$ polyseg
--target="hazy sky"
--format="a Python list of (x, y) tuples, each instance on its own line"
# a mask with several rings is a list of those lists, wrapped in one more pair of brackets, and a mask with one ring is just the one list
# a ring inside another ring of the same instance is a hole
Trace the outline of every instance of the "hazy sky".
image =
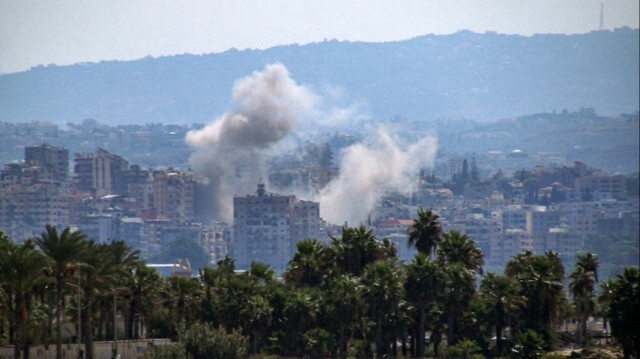
[(224, 51), (232, 47), (239, 49), (268, 47), (296, 43), (302, 44), (329, 39), (372, 42), (398, 40), (431, 33), (446, 34), (466, 29), (477, 32), (492, 31), (503, 33), (530, 35), (536, 33), (582, 33), (599, 29), (600, 4), (604, 2), (604, 29), (611, 29), (623, 26), (638, 28), (639, 0), (396, 0), (392, 1), (362, 0), (207, 0), (185, 1), (136, 0), (120, 1), (101, 0), (89, 1), (53, 0), (0, 0), (0, 74), (21, 71), (40, 64), (64, 65), (83, 61), (127, 60), (145, 57), (187, 53), (198, 54)]

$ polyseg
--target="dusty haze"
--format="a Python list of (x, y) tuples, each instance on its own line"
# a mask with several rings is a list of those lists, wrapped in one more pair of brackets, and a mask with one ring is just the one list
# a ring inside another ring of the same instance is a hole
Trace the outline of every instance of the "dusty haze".
[[(318, 115), (317, 105), (321, 99), (309, 89), (296, 83), (282, 64), (272, 64), (236, 82), (233, 87), (234, 107), (203, 129), (187, 133), (186, 142), (196, 150), (190, 158), (190, 165), (207, 178), (213, 204), (212, 219), (230, 222), (233, 216), (232, 200), (234, 195), (244, 195), (254, 192), (258, 181), (265, 182), (268, 178), (265, 162), (268, 157), (277, 154), (277, 144), (284, 142), (285, 137), (295, 131), (302, 119), (313, 117), (321, 124), (323, 117), (332, 117), (331, 113)], [(438, 141), (433, 137), (426, 137), (413, 144), (403, 144), (382, 126), (372, 130), (365, 140), (343, 150), (340, 166), (340, 175), (329, 183), (313, 200), (320, 202), (321, 216), (330, 223), (341, 224), (346, 221), (353, 226), (365, 221), (370, 212), (386, 192), (397, 192), (407, 194), (415, 190), (420, 169), (433, 166)], [(290, 188), (286, 194), (294, 193), (296, 189)]]
[(437, 141), (435, 137), (426, 137), (404, 148), (381, 126), (362, 143), (355, 144), (345, 149), (340, 165), (340, 175), (329, 183), (321, 192), (316, 200), (320, 202), (321, 217), (330, 223), (341, 224), (347, 221), (351, 226), (358, 225), (365, 222), (370, 212), (386, 192), (396, 192), (408, 194), (416, 189), (419, 171), (423, 168), (432, 168), (437, 149)]
[(292, 131), (299, 118), (312, 109), (317, 99), (315, 95), (291, 79), (286, 68), (280, 64), (266, 65), (265, 70), (253, 74), (236, 82), (233, 87), (234, 108), (202, 129), (188, 132), (185, 141), (196, 150), (190, 159), (190, 164), (208, 179), (214, 198), (214, 218), (226, 221), (232, 220), (232, 202), (234, 194), (242, 195), (253, 192), (257, 182), (268, 177), (264, 164), (264, 152)]

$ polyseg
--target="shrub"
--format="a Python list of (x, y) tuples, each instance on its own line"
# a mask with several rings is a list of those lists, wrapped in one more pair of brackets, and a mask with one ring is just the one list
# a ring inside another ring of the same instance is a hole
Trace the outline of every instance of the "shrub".
[(247, 338), (241, 335), (240, 330), (235, 330), (228, 334), (222, 327), (217, 328), (213, 328), (210, 324), (194, 323), (188, 329), (179, 331), (179, 341), (184, 347), (187, 354), (193, 359), (241, 359), (247, 357)]
[(308, 331), (304, 334), (305, 350), (309, 358), (322, 358), (331, 357), (335, 350), (336, 344), (333, 335), (325, 330), (317, 328)]
[(458, 342), (455, 346), (448, 347), (444, 355), (445, 358), (456, 359), (482, 359), (485, 357), (483, 355), (478, 353), (482, 350), (474, 341), (466, 340)]
[(513, 346), (511, 350), (511, 358), (522, 359), (536, 359), (540, 357), (544, 350), (545, 343), (543, 337), (539, 335), (534, 331), (529, 329), (525, 332), (518, 333), (515, 338)]
[(143, 354), (143, 359), (189, 359), (189, 356), (187, 356), (184, 348), (181, 343), (176, 343), (174, 344), (170, 344), (155, 346), (152, 347)]

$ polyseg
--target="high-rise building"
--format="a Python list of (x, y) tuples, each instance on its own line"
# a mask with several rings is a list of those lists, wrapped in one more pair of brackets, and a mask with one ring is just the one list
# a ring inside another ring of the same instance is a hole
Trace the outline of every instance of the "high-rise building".
[(507, 229), (503, 234), (502, 232), (499, 242), (499, 246), (492, 246), (492, 248), (489, 259), (487, 262), (492, 265), (501, 265), (512, 259), (516, 255), (527, 250), (534, 251), (534, 239), (532, 235), (524, 230), (520, 229)]
[(69, 172), (69, 152), (66, 148), (49, 146), (51, 145), (45, 143), (39, 146), (25, 147), (25, 161), (27, 165), (34, 166), (43, 166), (50, 167), (57, 179), (61, 181), (67, 179)]
[(171, 221), (180, 223), (191, 222), (195, 220), (195, 195), (196, 183), (193, 172), (180, 172), (169, 170), (167, 171), (158, 171), (153, 174), (153, 205), (158, 215), (164, 216), (170, 219)]
[(76, 188), (90, 192), (95, 192), (97, 196), (101, 196), (126, 191), (120, 183), (125, 182), (124, 173), (129, 167), (129, 163), (121, 157), (111, 153), (103, 149), (99, 149), (96, 153), (86, 154), (76, 154), (74, 168)]
[(46, 224), (50, 224), (62, 229), (69, 224), (69, 197), (67, 193), (60, 190), (59, 186), (49, 183), (37, 183), (29, 185), (17, 184), (6, 187), (0, 194), (0, 229), (15, 240), (22, 240), (39, 235), (44, 229)]
[(282, 195), (267, 192), (264, 184), (258, 184), (257, 194), (240, 197), (234, 197), (233, 206), (234, 215), (233, 234), (233, 241), (230, 250), (235, 258), (239, 269), (248, 269), (253, 261), (266, 263), (279, 272), (283, 272), (296, 250), (296, 243), (307, 238), (317, 238), (319, 233), (319, 204), (316, 202), (299, 200), (293, 195)]

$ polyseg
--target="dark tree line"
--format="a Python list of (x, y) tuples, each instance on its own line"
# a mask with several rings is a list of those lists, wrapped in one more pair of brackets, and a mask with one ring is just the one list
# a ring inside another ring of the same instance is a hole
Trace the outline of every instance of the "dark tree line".
[[(365, 227), (343, 228), (341, 235), (326, 243), (311, 239), (297, 243), (297, 250), (280, 280), (269, 266), (254, 262), (248, 271), (237, 271), (232, 257), (202, 269), (199, 278), (176, 277), (162, 278), (138, 258), (138, 252), (121, 241), (97, 243), (87, 239), (82, 233), (48, 227), (40, 237), (17, 244), (0, 233), (0, 341), (14, 345), (15, 358), (28, 357), (28, 346), (45, 343), (62, 344), (61, 326), (73, 325), (84, 346), (86, 358), (93, 358), (93, 341), (97, 339), (156, 337), (171, 337), (180, 343), (150, 352), (149, 357), (241, 357), (261, 353), (292, 357), (326, 358), (419, 357), (533, 357), (553, 347), (557, 327), (570, 317), (577, 322), (576, 339), (587, 345), (590, 336), (586, 325), (590, 317), (602, 315), (611, 326), (611, 333), (623, 347), (626, 357), (638, 356), (638, 305), (640, 276), (637, 267), (626, 268), (624, 274), (602, 284), (602, 295), (596, 296), (598, 259), (588, 252), (577, 257), (574, 271), (568, 275), (568, 287), (564, 289), (565, 269), (557, 253), (535, 254), (529, 251), (518, 254), (506, 266), (504, 274), (482, 273), (483, 255), (472, 239), (458, 231), (442, 232), (437, 213), (421, 209), (409, 231), (409, 245), (416, 247), (419, 252), (409, 264), (398, 260), (395, 246), (387, 239), (378, 239)], [(116, 315), (123, 317), (124, 330), (117, 334)]]

